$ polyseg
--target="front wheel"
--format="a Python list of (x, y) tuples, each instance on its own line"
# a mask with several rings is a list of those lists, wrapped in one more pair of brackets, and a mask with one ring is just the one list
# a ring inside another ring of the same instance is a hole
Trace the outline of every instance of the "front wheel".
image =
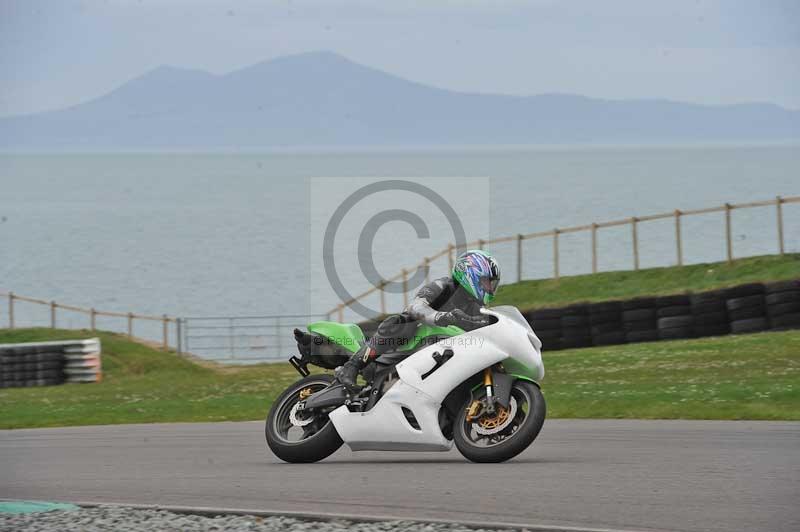
[(546, 406), (544, 398), (538, 386), (528, 381), (518, 380), (513, 383), (508, 409), (497, 405), (495, 413), (490, 416), (485, 414), (468, 422), (466, 418), (468, 403), (460, 411), (455, 421), (454, 440), (456, 446), (463, 456), (473, 462), (494, 463), (506, 461), (522, 452), (533, 442), (540, 432), (546, 416)]
[(265, 433), (268, 446), (278, 458), (290, 463), (309, 463), (322, 460), (337, 450), (343, 442), (326, 413), (304, 414), (298, 411), (298, 404), (307, 397), (329, 386), (335, 378), (329, 375), (312, 375), (297, 381), (288, 388), (275, 400), (266, 420)]

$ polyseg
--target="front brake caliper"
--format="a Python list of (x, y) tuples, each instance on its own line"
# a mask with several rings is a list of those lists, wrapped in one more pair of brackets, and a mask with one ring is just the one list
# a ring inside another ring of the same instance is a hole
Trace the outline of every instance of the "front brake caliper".
[(470, 422), (476, 418), (481, 414), (482, 406), (482, 402), (479, 400), (474, 400), (467, 409), (466, 417), (466, 421)]

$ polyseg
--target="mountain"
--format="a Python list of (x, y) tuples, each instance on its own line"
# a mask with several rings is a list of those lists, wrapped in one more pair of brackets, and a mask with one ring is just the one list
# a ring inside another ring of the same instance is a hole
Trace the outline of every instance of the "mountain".
[(527, 97), (453, 92), (423, 85), (354, 63), (331, 52), (314, 52), (275, 59), (220, 76), (201, 71), (161, 66), (97, 99), (62, 110), (0, 119), (0, 149), (91, 149), (246, 148), (297, 146), (408, 146), (584, 143), (632, 143), (800, 139), (800, 113), (767, 103), (709, 106), (660, 100), (605, 100), (565, 94), (546, 94)]

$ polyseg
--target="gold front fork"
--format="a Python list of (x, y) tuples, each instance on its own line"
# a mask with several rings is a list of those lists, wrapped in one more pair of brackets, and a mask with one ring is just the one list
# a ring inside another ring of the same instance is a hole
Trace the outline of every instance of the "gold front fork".
[(467, 409), (466, 421), (470, 422), (480, 415), (486, 412), (491, 414), (494, 413), (494, 406), (493, 385), (492, 372), (491, 368), (485, 368), (483, 376), (483, 382), (486, 392), (486, 410), (482, 410), (481, 400), (474, 400)]
[(488, 413), (493, 414), (495, 410), (493, 388), (492, 370), (490, 366), (484, 370), (484, 383), (486, 394), (486, 405)]

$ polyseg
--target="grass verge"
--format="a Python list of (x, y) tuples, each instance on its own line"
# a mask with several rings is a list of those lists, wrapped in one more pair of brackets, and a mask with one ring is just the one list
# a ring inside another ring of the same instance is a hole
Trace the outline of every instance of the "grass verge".
[(173, 352), (166, 352), (129, 340), (124, 335), (100, 332), (41, 329), (0, 330), (0, 343), (55, 340), (61, 339), (99, 337), (102, 343), (104, 381), (94, 384), (70, 384), (48, 387), (0, 389), (0, 428), (38, 427), (130, 423), (251, 420), (265, 417), (271, 401), (290, 383), (299, 377), (289, 364), (264, 364), (252, 366), (226, 367), (196, 363)]
[(676, 294), (690, 291), (695, 292), (727, 287), (738, 284), (800, 278), (800, 254), (787, 254), (783, 256), (776, 255), (739, 259), (729, 264), (725, 262), (698, 264), (679, 267), (654, 268), (635, 271), (606, 272), (555, 279), (525, 281), (501, 286), (494, 305), (513, 305), (525, 310), (542, 307), (554, 307), (579, 302), (603, 301), (644, 296)]
[(543, 384), (551, 417), (572, 418), (718, 419), (800, 420), (800, 330), (738, 335), (560, 351), (545, 356), (546, 375)]
[[(545, 353), (546, 376), (543, 383), (549, 417), (583, 418), (744, 419), (800, 420), (800, 330), (643, 344), (638, 344)], [(0, 330), (0, 343), (49, 340), (100, 336), (103, 345), (104, 381), (97, 384), (70, 384), (43, 388), (0, 389), (0, 429), (126, 423), (263, 420), (273, 399), (291, 382), (299, 377), (288, 363), (235, 367), (220, 367), (199, 363), (128, 340), (119, 334), (43, 329), (13, 330)]]

